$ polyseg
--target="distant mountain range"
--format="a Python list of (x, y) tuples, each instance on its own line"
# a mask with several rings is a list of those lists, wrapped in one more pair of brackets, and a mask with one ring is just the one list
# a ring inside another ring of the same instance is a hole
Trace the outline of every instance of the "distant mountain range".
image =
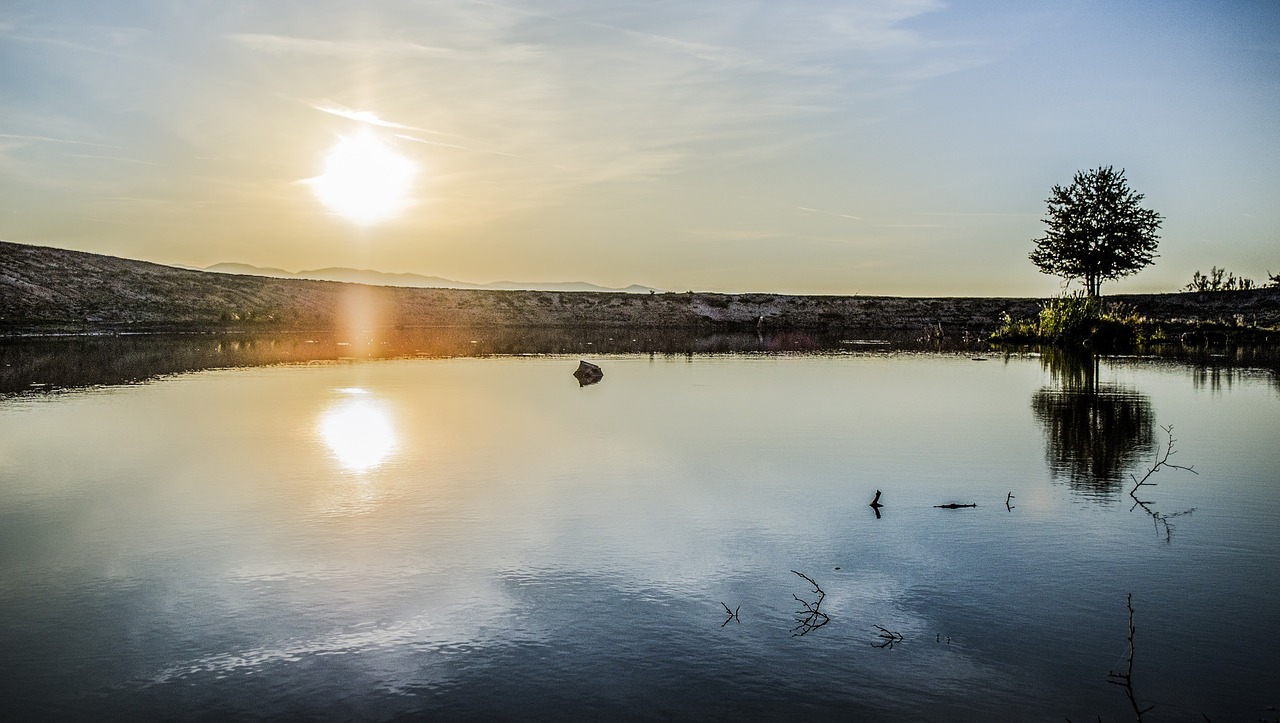
[(662, 290), (639, 285), (631, 285), (624, 288), (609, 288), (585, 282), (551, 282), (547, 283), (503, 281), (484, 284), (476, 284), (410, 273), (396, 273), (340, 267), (333, 267), (295, 272), (269, 267), (259, 267), (247, 264), (225, 262), (206, 267), (202, 270), (211, 272), (280, 278), (291, 278), (348, 282), (370, 285), (406, 287), (459, 289), (554, 291), (583, 291), (641, 293), (658, 292)]

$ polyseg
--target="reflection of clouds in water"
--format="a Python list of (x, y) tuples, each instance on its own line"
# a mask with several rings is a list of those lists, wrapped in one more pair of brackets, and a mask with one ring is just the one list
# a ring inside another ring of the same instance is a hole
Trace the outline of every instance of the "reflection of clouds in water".
[(344, 469), (355, 472), (365, 472), (382, 464), (397, 447), (397, 438), (389, 415), (383, 406), (375, 400), (369, 398), (363, 389), (342, 389), (338, 391), (350, 395), (325, 412), (320, 419), (319, 434)]
[[(344, 580), (352, 577), (352, 571), (345, 567), (316, 563), (277, 562), (242, 565), (227, 572), (224, 578), (226, 582), (239, 585), (257, 585), (298, 581), (318, 582), (323, 581)], [(401, 579), (423, 574), (423, 570), (420, 566), (413, 565), (391, 568), (380, 568), (379, 573), (382, 578)]]
[[(552, 680), (573, 691), (584, 663), (609, 672), (636, 666), (641, 686), (668, 684), (671, 679), (705, 675), (703, 656), (773, 656), (772, 643), (790, 628), (791, 594), (801, 589), (782, 574), (753, 577), (732, 603), (743, 607), (743, 634), (726, 640), (719, 632), (716, 605), (698, 589), (637, 590), (629, 576), (577, 572), (559, 567), (500, 569), (479, 577), (455, 567), (420, 575), (413, 566), (379, 569), (371, 581), (362, 570), (322, 565), (269, 564), (236, 570), (231, 577), (256, 596), (263, 581), (300, 593), (296, 577), (329, 584), (305, 587), (308, 601), (316, 609), (291, 617), (296, 621), (321, 616), (320, 629), (312, 633), (299, 631), (218, 652), (175, 661), (147, 676), (150, 686), (204, 686), (209, 680), (228, 679), (239, 685), (276, 676), (307, 675), (338, 691), (353, 690), (366, 672), (375, 675), (380, 690), (413, 694), (445, 684), (481, 685), (496, 667), (515, 689), (535, 692)], [(920, 603), (919, 593), (894, 577), (865, 570), (847, 577), (829, 572), (818, 578), (830, 596), (833, 625), (817, 634), (841, 653), (827, 658), (833, 676), (878, 680), (877, 671), (891, 659), (897, 671), (910, 670), (913, 678), (931, 680), (931, 691), (1004, 690), (1010, 672), (982, 661), (982, 653), (966, 650), (959, 637), (952, 646), (934, 641), (936, 632), (947, 633)], [(413, 602), (395, 614), (350, 598), (352, 591), (384, 586), (390, 580), (402, 580), (391, 587), (401, 596), (413, 587)], [(887, 657), (870, 647), (875, 638), (874, 622), (904, 634), (915, 652), (911, 661)], [(785, 664), (809, 657), (813, 648), (780, 653)], [(676, 659), (650, 659), (646, 641), (666, 641), (652, 651)], [(362, 623), (331, 626), (326, 622), (364, 618)], [(925, 599), (934, 603), (937, 590), (929, 590)]]
[(152, 683), (163, 684), (202, 674), (211, 673), (220, 676), (233, 673), (250, 673), (271, 664), (297, 662), (309, 656), (348, 655), (389, 649), (408, 644), (429, 644), (423, 639), (428, 631), (436, 627), (427, 615), (381, 627), (374, 627), (375, 623), (367, 623), (360, 627), (368, 628), (332, 634), (318, 639), (285, 641), (277, 645), (252, 648), (236, 652), (212, 655), (173, 666), (160, 672), (152, 679)]
[[(454, 572), (426, 572), (418, 565), (387, 566), (371, 569), (311, 563), (268, 563), (244, 566), (228, 572), (222, 594), (243, 612), (239, 624), (226, 619), (186, 621), (194, 627), (207, 622), (219, 627), (268, 621), (282, 600), (295, 612), (257, 643), (172, 662), (148, 677), (151, 685), (168, 685), (205, 677), (216, 679), (264, 674), (268, 668), (341, 655), (353, 669), (377, 670), (381, 684), (389, 689), (451, 677), (461, 662), (456, 653), (482, 659), (503, 646), (544, 640), (547, 633), (522, 622), (515, 602), (493, 579)], [(367, 593), (375, 588), (386, 593), (371, 600)]]

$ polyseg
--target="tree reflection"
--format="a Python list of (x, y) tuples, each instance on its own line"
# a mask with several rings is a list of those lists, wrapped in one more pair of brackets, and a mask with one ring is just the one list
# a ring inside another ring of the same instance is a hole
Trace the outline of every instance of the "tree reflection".
[(1123, 483), (1125, 470), (1153, 449), (1154, 416), (1149, 398), (1132, 388), (1099, 381), (1099, 361), (1094, 356), (1049, 349), (1041, 356), (1042, 364), (1050, 373), (1050, 383), (1032, 395), (1031, 407), (1038, 421), (1043, 425), (1046, 438), (1046, 460), (1055, 479), (1065, 479), (1074, 490), (1091, 497), (1107, 497), (1118, 491)]

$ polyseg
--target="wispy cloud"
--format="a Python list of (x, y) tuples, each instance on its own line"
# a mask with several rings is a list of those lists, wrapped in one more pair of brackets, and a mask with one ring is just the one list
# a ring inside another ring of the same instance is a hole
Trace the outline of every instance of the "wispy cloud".
[(396, 137), (413, 142), (430, 145), (467, 151), (485, 154), (512, 157), (520, 157), (516, 154), (494, 150), (479, 148), (435, 140), (430, 140), (421, 138), (407, 134), (396, 134)]
[(763, 231), (756, 229), (722, 228), (693, 228), (685, 231), (685, 235), (696, 238), (715, 241), (757, 241), (783, 238), (783, 234), (776, 231)]
[(798, 206), (797, 209), (808, 214), (816, 214), (852, 220), (862, 220), (861, 216), (858, 216), (842, 213), (822, 210), (814, 208), (802, 206)]
[(0, 133), (0, 138), (45, 143), (64, 144), (79, 145), (102, 148), (117, 149), (119, 146), (70, 139), (33, 135)]
[(455, 55), (454, 51), (447, 48), (428, 46), (402, 41), (379, 40), (370, 42), (320, 39), (272, 34), (246, 33), (231, 33), (223, 36), (228, 40), (255, 50), (277, 54), (298, 54), (340, 57), (394, 57), (445, 58)]
[(97, 155), (87, 154), (67, 154), (72, 157), (95, 160), (104, 160), (142, 165), (156, 166), (160, 166), (160, 163), (132, 158), (116, 156)]
[(917, 215), (926, 216), (957, 217), (1037, 217), (1042, 215), (1038, 213), (1016, 212), (922, 212)]
[(357, 110), (329, 101), (321, 101), (310, 104), (312, 108), (327, 113), (359, 122), (387, 128), (413, 130), (424, 130), (410, 126), (381, 119), (375, 112)]
[[(478, 147), (480, 142), (458, 134), (424, 128), (390, 121), (382, 118), (372, 111), (354, 109), (329, 101), (322, 101), (308, 104), (314, 109), (361, 123), (390, 129), (405, 130), (436, 136), (437, 139), (427, 139), (404, 133), (396, 133), (395, 137), (417, 143), (480, 153), (515, 157), (516, 155), (502, 151)], [(450, 138), (459, 142), (446, 142), (437, 138)], [(467, 145), (461, 144), (468, 141), (472, 142)]]
[(121, 58), (133, 58), (126, 50), (147, 36), (150, 32), (141, 27), (121, 26), (40, 23), (34, 24), (10, 22), (0, 24), (0, 36), (11, 41), (41, 45), (80, 52), (92, 53)]
[[(943, 67), (946, 50), (904, 24), (940, 7), (937, 3), (908, 0), (813, 3), (801, 8), (764, 5), (745, 16), (728, 0), (669, 7), (659, 14), (585, 4), (574, 0), (453, 3), (418, 9), (410, 32), (363, 34), (344, 28), (318, 26), (310, 36), (249, 32), (226, 33), (222, 37), (238, 47), (278, 58), (271, 72), (287, 77), (325, 72), (377, 78), (351, 105), (330, 100), (309, 102), (312, 108), (353, 121), (400, 131), (402, 140), (496, 158), (522, 159), (521, 164), (462, 165), (440, 158), (458, 194), (478, 200), (484, 188), (504, 188), (501, 208), (523, 207), (520, 198), (538, 203), (555, 200), (573, 188), (600, 183), (645, 182), (703, 166), (757, 162), (817, 139), (824, 133), (796, 128), (794, 120), (850, 110), (853, 99), (908, 86), (913, 76), (928, 77)], [(831, 214), (855, 220), (856, 214)]]

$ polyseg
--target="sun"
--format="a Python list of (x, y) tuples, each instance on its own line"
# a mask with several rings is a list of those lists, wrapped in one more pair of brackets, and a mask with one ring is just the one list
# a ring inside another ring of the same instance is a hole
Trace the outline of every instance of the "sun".
[(323, 174), (307, 180), (319, 200), (332, 211), (356, 223), (364, 225), (380, 222), (399, 215), (409, 204), (409, 194), (416, 172), (414, 164), (385, 144), (372, 132), (365, 130), (359, 134), (341, 139), (326, 155)]

